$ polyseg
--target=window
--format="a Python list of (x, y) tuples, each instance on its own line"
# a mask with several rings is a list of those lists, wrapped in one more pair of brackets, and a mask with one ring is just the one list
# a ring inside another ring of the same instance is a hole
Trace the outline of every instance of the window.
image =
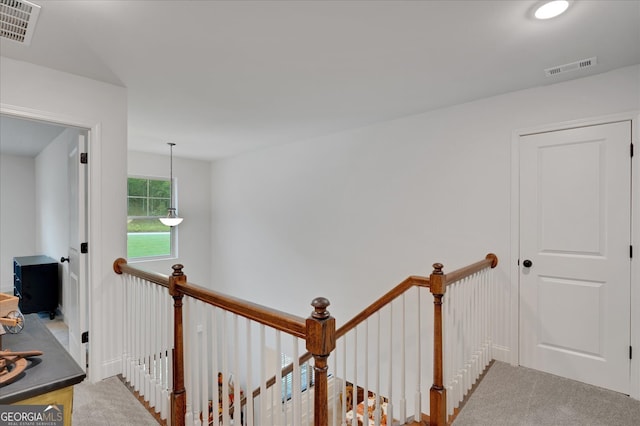
[(132, 259), (154, 259), (175, 257), (175, 230), (161, 223), (157, 218), (165, 216), (170, 205), (170, 183), (169, 179), (137, 177), (128, 177), (128, 193), (127, 197), (128, 213), (127, 238), (127, 258)]
[[(301, 391), (306, 391), (308, 386), (313, 386), (314, 380), (312, 367), (310, 366), (308, 362), (306, 362), (300, 366), (301, 384)], [(291, 399), (293, 387), (293, 373), (290, 373), (282, 377), (282, 400), (287, 401)], [(293, 359), (283, 353), (281, 355), (281, 366), (283, 368), (292, 363)]]

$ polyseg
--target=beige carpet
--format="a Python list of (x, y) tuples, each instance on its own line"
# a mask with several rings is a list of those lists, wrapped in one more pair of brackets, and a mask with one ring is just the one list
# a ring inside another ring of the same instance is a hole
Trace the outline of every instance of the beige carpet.
[(522, 367), (513, 367), (505, 363), (495, 362), (459, 414), (452, 426), (607, 426), (640, 426), (640, 402), (622, 394), (538, 371)]
[(108, 425), (119, 426), (155, 426), (159, 424), (155, 420), (117, 377), (112, 377), (95, 384), (86, 381), (74, 386), (74, 395), (72, 421), (73, 426), (104, 426)]

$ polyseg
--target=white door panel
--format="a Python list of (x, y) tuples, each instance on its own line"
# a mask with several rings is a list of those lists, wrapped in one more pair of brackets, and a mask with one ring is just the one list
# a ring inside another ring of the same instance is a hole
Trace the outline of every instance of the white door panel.
[[(525, 136), (521, 138), (520, 155), (520, 361), (522, 365), (625, 393), (629, 393), (630, 291), (630, 160), (629, 151), (631, 123), (627, 121)], [(533, 263), (528, 269), (522, 265), (525, 258)]]
[(84, 369), (86, 368), (86, 348), (82, 341), (82, 333), (87, 330), (86, 316), (87, 261), (86, 254), (81, 253), (80, 247), (81, 243), (86, 241), (86, 166), (80, 164), (80, 154), (86, 151), (86, 137), (82, 133), (76, 141), (72, 141), (69, 145), (68, 170), (69, 188), (69, 241), (68, 294), (66, 298), (67, 304), (66, 312), (69, 329), (69, 352), (79, 365)]

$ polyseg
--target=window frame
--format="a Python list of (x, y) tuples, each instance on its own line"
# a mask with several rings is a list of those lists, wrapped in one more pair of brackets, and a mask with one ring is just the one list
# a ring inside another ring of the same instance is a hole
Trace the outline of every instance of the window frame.
[[(315, 373), (309, 361), (305, 361), (300, 367), (300, 382), (301, 392), (305, 392), (315, 385)], [(292, 398), (293, 388), (293, 371), (286, 375), (282, 376), (282, 394), (281, 396), (283, 404)], [(281, 353), (281, 368), (284, 368), (295, 361), (285, 353)]]
[[(128, 256), (128, 244), (129, 232), (127, 228), (127, 261), (131, 263), (160, 260), (170, 260), (177, 259), (178, 255), (178, 232), (177, 227), (169, 227), (170, 243), (170, 253), (166, 255), (131, 257)], [(155, 219), (159, 220), (160, 217), (164, 217), (166, 215), (156, 216), (129, 216), (128, 212), (129, 190), (129, 179), (143, 179), (153, 181), (162, 181), (169, 182), (170, 178), (167, 177), (127, 174), (127, 221), (130, 219)], [(174, 176), (172, 180), (169, 184), (173, 186), (173, 190), (169, 200), (171, 205), (173, 205), (177, 210), (177, 180)]]

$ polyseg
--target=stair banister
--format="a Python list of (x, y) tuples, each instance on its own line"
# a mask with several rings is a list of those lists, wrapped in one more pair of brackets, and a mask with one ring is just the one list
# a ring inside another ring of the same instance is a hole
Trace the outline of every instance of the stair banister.
[(446, 392), (443, 381), (443, 338), (442, 315), (442, 299), (444, 295), (446, 287), (445, 282), (446, 279), (442, 271), (443, 265), (439, 263), (433, 264), (434, 270), (430, 276), (430, 290), (434, 299), (434, 333), (433, 378), (433, 384), (430, 390), (430, 416), (429, 414), (430, 425), (442, 426), (446, 425)]
[(184, 362), (182, 310), (182, 303), (183, 295), (179, 288), (179, 284), (187, 284), (187, 278), (182, 271), (184, 265), (180, 264), (172, 265), (173, 272), (169, 279), (169, 292), (174, 301), (174, 330), (173, 369), (173, 381), (174, 387), (172, 395), (172, 408), (171, 412), (172, 418), (172, 425), (177, 426), (184, 426), (186, 410), (186, 391), (184, 381)]
[(462, 268), (456, 270), (445, 275), (443, 271), (444, 266), (440, 263), (433, 264), (433, 271), (429, 278), (429, 283), (430, 291), (434, 299), (434, 329), (433, 384), (430, 390), (430, 402), (429, 425), (443, 426), (448, 424), (447, 419), (446, 389), (444, 388), (443, 367), (443, 334), (442, 305), (447, 286), (448, 285), (468, 277), (488, 267), (495, 268), (498, 263), (498, 257), (492, 253), (488, 253), (484, 259)]
[(312, 305), (314, 309), (310, 317), (306, 319), (206, 289), (188, 282), (182, 264), (172, 265), (173, 273), (169, 276), (141, 270), (127, 264), (126, 259), (120, 258), (113, 263), (114, 272), (118, 274), (126, 273), (144, 280), (167, 288), (174, 301), (174, 330), (173, 367), (172, 371), (173, 387), (171, 398), (171, 425), (184, 426), (187, 406), (185, 383), (183, 328), (183, 297), (187, 296), (273, 328), (291, 335), (305, 340), (309, 358), (314, 357), (315, 380), (314, 387), (314, 425), (319, 426), (326, 426), (329, 420), (327, 388), (328, 390), (327, 361), (330, 354), (335, 348), (336, 331), (335, 320), (327, 310), (330, 301), (320, 297), (313, 300)]
[(314, 311), (306, 321), (307, 333), (306, 346), (307, 350), (311, 353), (314, 359), (315, 384), (314, 387), (314, 426), (327, 426), (329, 421), (328, 402), (327, 369), (328, 371), (327, 359), (336, 346), (336, 335), (335, 320), (326, 309), (329, 305), (329, 300), (320, 297), (313, 300), (312, 304)]
[[(190, 297), (305, 340), (307, 352), (293, 362), (300, 364), (314, 358), (315, 379), (314, 392), (314, 425), (327, 425), (329, 421), (327, 359), (336, 346), (336, 339), (345, 335), (413, 286), (429, 288), (434, 300), (433, 346), (433, 384), (430, 390), (429, 425), (444, 425), (454, 417), (447, 419), (447, 389), (450, 385), (445, 383), (443, 364), (444, 351), (443, 342), (443, 305), (450, 296), (445, 297), (449, 285), (456, 284), (488, 268), (496, 268), (498, 261), (497, 255), (488, 254), (485, 259), (449, 273), (444, 273), (442, 264), (436, 263), (430, 278), (411, 276), (369, 306), (337, 330), (333, 319), (327, 310), (329, 303), (325, 298), (316, 298), (312, 303), (314, 310), (308, 319), (302, 318), (209, 290), (187, 282), (182, 265), (174, 265), (172, 276), (167, 276), (137, 269), (127, 264), (126, 259), (117, 259), (114, 263), (114, 271), (120, 274), (124, 272), (152, 283), (168, 288), (170, 296), (174, 299), (174, 317), (173, 384), (171, 419), (173, 425), (184, 425), (187, 406), (184, 376), (184, 355), (182, 306), (184, 295)], [(280, 378), (291, 372), (294, 368), (292, 363), (281, 371)], [(261, 393), (259, 388), (245, 396), (247, 400)], [(264, 389), (269, 388), (276, 380), (275, 376), (265, 383)], [(425, 421), (424, 416), (421, 420), (414, 417), (415, 422)]]

